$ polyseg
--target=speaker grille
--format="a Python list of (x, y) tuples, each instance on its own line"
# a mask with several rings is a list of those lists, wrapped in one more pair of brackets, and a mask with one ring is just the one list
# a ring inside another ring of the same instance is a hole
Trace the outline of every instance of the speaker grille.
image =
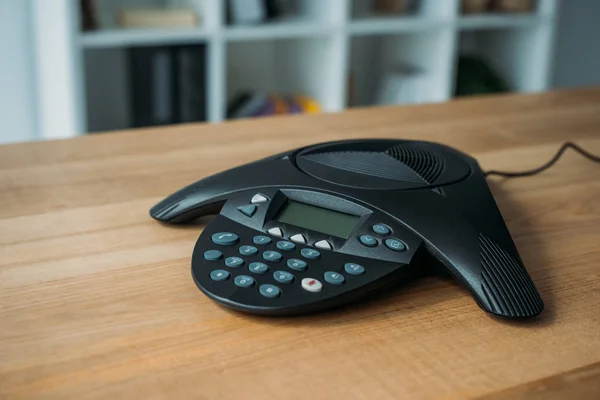
[(503, 250), (497, 244), (481, 234), (479, 238), (482, 270), (482, 290), (488, 301), (493, 312), (507, 317), (521, 317), (538, 315), (543, 309), (543, 302), (526, 270), (516, 260)]
[(407, 166), (427, 182), (430, 184), (434, 183), (440, 176), (444, 168), (444, 162), (443, 158), (434, 153), (410, 146), (403, 145), (401, 144), (388, 149), (385, 153), (399, 161)]
[(423, 184), (426, 183), (420, 176), (408, 166), (391, 157), (384, 153), (364, 151), (340, 151), (336, 152), (316, 153), (303, 156), (303, 158), (331, 167), (342, 170), (349, 171), (365, 175), (407, 182), (419, 183)]

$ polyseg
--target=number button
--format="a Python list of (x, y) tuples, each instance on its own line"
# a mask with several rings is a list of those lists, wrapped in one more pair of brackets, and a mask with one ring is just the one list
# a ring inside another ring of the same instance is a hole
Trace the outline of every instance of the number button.
[(362, 235), (359, 237), (359, 241), (364, 245), (368, 247), (373, 247), (377, 246), (378, 243), (374, 236), (368, 235)]
[(345, 280), (344, 276), (339, 273), (330, 271), (326, 271), (328, 272), (325, 272), (324, 277), (325, 281), (331, 284), (338, 285), (342, 285), (345, 281)]
[(215, 270), (210, 273), (210, 278), (214, 281), (223, 281), (229, 278), (230, 275), (229, 272), (228, 272), (224, 270)]
[(242, 245), (244, 246), (240, 246), (239, 251), (240, 254), (246, 256), (250, 256), (255, 255), (258, 253), (258, 249), (256, 247), (249, 245)]
[(354, 263), (346, 263), (344, 267), (344, 268), (346, 272), (347, 273), (351, 275), (363, 275), (365, 272), (365, 268), (362, 266), (358, 264)]
[(268, 266), (264, 263), (260, 262), (252, 262), (249, 266), (249, 270), (254, 273), (259, 274), (264, 274), (269, 270)]
[(213, 242), (214, 243), (218, 245), (232, 245), (238, 242), (239, 238), (236, 234), (229, 232), (221, 232), (213, 234), (211, 238)]
[(269, 298), (274, 298), (278, 297), (281, 293), (281, 291), (277, 286), (269, 284), (264, 284), (259, 287), (259, 291), (262, 296)]
[(406, 246), (401, 240), (393, 238), (385, 239), (385, 243), (386, 247), (394, 251), (398, 252), (402, 252), (406, 250)]
[(292, 269), (298, 271), (302, 272), (307, 270), (307, 264), (305, 261), (297, 259), (291, 259), (287, 260), (287, 266)]
[(295, 244), (289, 241), (285, 241), (281, 240), (283, 241), (278, 241), (276, 245), (277, 248), (284, 251), (291, 251), (295, 249)]
[(204, 258), (209, 261), (215, 261), (220, 259), (224, 256), (223, 255), (220, 251), (216, 250), (209, 250), (204, 253)]
[(320, 252), (314, 249), (308, 248), (303, 248), (301, 251), (301, 255), (306, 258), (312, 260), (319, 259), (321, 255)]
[(225, 265), (228, 267), (232, 268), (236, 268), (241, 266), (244, 264), (244, 260), (240, 257), (234, 256), (233, 257), (229, 257), (225, 259)]
[(377, 225), (373, 225), (372, 228), (373, 232), (374, 232), (380, 235), (387, 235), (391, 233), (391, 230), (386, 226), (382, 224), (375, 224)]
[(258, 235), (260, 236), (255, 236), (253, 239), (253, 243), (257, 245), (265, 245), (270, 244), (272, 240), (271, 239), (270, 237), (262, 235)]
[(282, 255), (278, 252), (274, 251), (265, 251), (263, 254), (263, 258), (267, 261), (276, 262), (280, 261), (282, 259)]
[(294, 279), (294, 275), (286, 271), (276, 271), (273, 275), (274, 279), (277, 281), (281, 283), (291, 283)]
[(248, 288), (253, 286), (255, 282), (255, 281), (252, 277), (244, 275), (238, 275), (234, 280), (235, 285), (242, 288)]

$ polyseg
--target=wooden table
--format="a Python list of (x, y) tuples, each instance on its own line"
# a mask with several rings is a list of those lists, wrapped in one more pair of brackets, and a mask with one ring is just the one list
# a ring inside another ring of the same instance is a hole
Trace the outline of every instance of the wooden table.
[(527, 322), (511, 322), (489, 317), (455, 282), (437, 277), (424, 278), (367, 302), (331, 312), (295, 318), (257, 318), (222, 309), (199, 292), (190, 277), (190, 254), (202, 226), (168, 227), (151, 220), (147, 210), (163, 196), (206, 175), (283, 150), (320, 141), (348, 138), (381, 137), (427, 139), (451, 145), (476, 156), (484, 169), (520, 170), (537, 166), (549, 159), (564, 140), (572, 140), (599, 155), (600, 151), (600, 89), (527, 96), (490, 97), (429, 106), (356, 110), (336, 115), (285, 117), (217, 125), (191, 125), (86, 136), (72, 140), (0, 146), (0, 398), (124, 398), (128, 399), (179, 398), (225, 399), (236, 398), (372, 399), (399, 398), (579, 398), (600, 396), (600, 167), (569, 151), (554, 168), (536, 177), (508, 180), (494, 178), (489, 181), (526, 265), (547, 306), (539, 319)]

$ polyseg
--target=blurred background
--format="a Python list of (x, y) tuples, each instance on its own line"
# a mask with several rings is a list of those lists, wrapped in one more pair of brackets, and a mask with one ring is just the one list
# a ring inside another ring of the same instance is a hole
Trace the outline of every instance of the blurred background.
[(265, 117), (278, 114), (336, 112), (350, 107), (445, 102), (457, 97), (507, 92), (537, 92), (557, 88), (600, 85), (600, 0), (121, 0), (0, 0), (0, 143), (70, 137), (129, 128), (202, 121), (216, 123), (229, 119)]

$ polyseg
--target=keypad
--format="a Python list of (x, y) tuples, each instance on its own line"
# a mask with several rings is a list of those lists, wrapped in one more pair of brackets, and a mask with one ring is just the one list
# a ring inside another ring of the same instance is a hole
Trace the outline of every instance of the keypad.
[(401, 240), (394, 238), (390, 238), (385, 240), (385, 246), (389, 249), (398, 252), (402, 252), (406, 250), (406, 246)]
[(242, 288), (248, 288), (253, 286), (255, 282), (254, 278), (251, 277), (246, 275), (238, 275), (234, 280), (235, 285)]
[(291, 251), (295, 249), (296, 245), (293, 243), (289, 241), (285, 241), (284, 240), (276, 242), (276, 246), (277, 248), (284, 251)]
[(345, 272), (351, 275), (363, 275), (365, 272), (365, 268), (362, 266), (358, 264), (354, 263), (346, 263), (344, 267)]
[(214, 244), (221, 245), (227, 246), (232, 245), (238, 242), (239, 238), (235, 233), (227, 232), (219, 232), (214, 234), (213, 234), (211, 238)]
[(210, 278), (214, 281), (223, 281), (228, 279), (230, 275), (228, 271), (222, 270), (213, 270), (210, 274)]
[(225, 265), (228, 267), (232, 268), (236, 268), (241, 266), (244, 264), (244, 260), (240, 257), (234, 256), (233, 257), (229, 257), (225, 259)]
[(359, 237), (359, 241), (364, 245), (368, 247), (374, 247), (378, 245), (377, 239), (374, 237), (370, 235), (362, 235)]
[(307, 270), (307, 264), (305, 261), (298, 259), (288, 259), (287, 262), (287, 266), (293, 270), (303, 272)]
[(335, 285), (340, 285), (344, 283), (345, 279), (343, 275), (339, 273), (330, 271), (326, 271), (324, 275), (324, 280), (329, 283)]
[(221, 259), (223, 256), (222, 252), (221, 252), (217, 250), (209, 250), (204, 252), (204, 258), (209, 261), (215, 261)]
[(303, 248), (301, 251), (301, 255), (306, 258), (309, 259), (314, 260), (319, 259), (321, 255), (319, 251), (314, 249), (308, 248)]
[(273, 262), (277, 262), (281, 260), (282, 258), (282, 254), (276, 251), (266, 251), (264, 252), (263, 253), (263, 258), (267, 261)]
[(240, 246), (239, 251), (240, 254), (244, 256), (250, 256), (255, 255), (258, 253), (258, 249), (254, 246), (248, 245), (242, 245), (244, 246)]
[(259, 290), (260, 294), (268, 298), (274, 298), (278, 297), (281, 293), (281, 290), (277, 286), (270, 284), (262, 284), (264, 285), (260, 285)]
[(265, 274), (269, 269), (269, 268), (266, 263), (258, 262), (252, 262), (249, 266), (250, 273), (251, 272), (257, 274)]
[[(327, 257), (320, 252), (328, 249), (333, 250), (331, 243), (323, 239), (311, 245), (301, 243), (307, 239), (300, 234), (293, 235), (288, 240), (262, 234), (251, 236), (251, 242), (241, 243), (238, 234), (231, 232), (219, 232), (209, 236), (216, 247), (203, 252), (205, 260), (212, 262), (220, 261), (221, 269), (209, 270), (210, 279), (215, 282), (223, 282), (218, 285), (229, 285), (272, 300), (285, 294), (284, 290), (291, 285), (297, 285), (307, 292), (316, 293), (334, 290), (334, 286), (344, 285), (348, 279), (353, 283), (368, 271), (362, 265), (350, 262), (340, 265), (327, 259), (326, 265), (320, 266), (316, 260)], [(406, 244), (401, 240), (391, 236), (393, 230), (384, 224), (375, 224), (370, 227), (371, 233), (358, 236), (359, 243), (368, 247), (384, 246), (388, 251), (401, 252), (407, 250)], [(317, 278), (305, 277), (312, 259), (315, 264), (311, 269)], [(239, 208), (241, 212), (249, 216), (254, 213), (249, 207), (244, 206)], [(217, 246), (231, 246), (238, 243), (225, 252), (226, 247)], [(282, 234), (280, 230), (271, 233)], [(328, 266), (331, 270), (323, 268)]]
[(272, 241), (272, 239), (270, 237), (262, 235), (257, 235), (259, 236), (254, 236), (253, 241), (254, 244), (259, 245), (266, 245), (271, 243)]

